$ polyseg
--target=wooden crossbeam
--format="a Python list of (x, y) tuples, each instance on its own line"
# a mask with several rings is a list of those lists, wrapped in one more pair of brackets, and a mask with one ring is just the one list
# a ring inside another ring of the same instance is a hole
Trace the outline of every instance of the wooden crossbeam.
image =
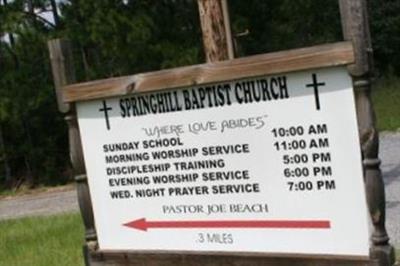
[(328, 44), (279, 52), (270, 53), (246, 57), (214, 63), (210, 63), (177, 68), (127, 76), (94, 81), (66, 86), (63, 89), (63, 101), (67, 103), (71, 102), (82, 101), (120, 96), (129, 94), (192, 86), (203, 84), (267, 75), (327, 67), (350, 64), (354, 62), (354, 56), (352, 44), (349, 42), (340, 42), (338, 43)]

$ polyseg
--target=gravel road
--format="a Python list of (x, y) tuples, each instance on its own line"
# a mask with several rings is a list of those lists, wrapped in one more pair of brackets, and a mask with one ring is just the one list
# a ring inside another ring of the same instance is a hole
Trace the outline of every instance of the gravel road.
[[(383, 173), (386, 191), (387, 211), (387, 227), (391, 242), (395, 247), (400, 247), (400, 157), (400, 133), (382, 133), (380, 137), (380, 157), (382, 160), (382, 164), (381, 168)], [(76, 196), (76, 191), (73, 189), (65, 191), (56, 191), (41, 193), (37, 195), (28, 195), (15, 198), (4, 199), (0, 200), (0, 220), (6, 219), (17, 218), (27, 216), (48, 215), (66, 212), (77, 211), (78, 207)]]
[(382, 161), (381, 167), (385, 184), (387, 216), (386, 219), (386, 226), (393, 245), (400, 248), (400, 176), (400, 133), (383, 133), (380, 137), (380, 157)]
[(45, 192), (34, 195), (26, 195), (18, 197), (9, 198), (0, 200), (0, 220), (6, 219), (17, 218), (28, 216), (35, 216), (56, 214), (74, 211), (78, 211), (78, 207), (76, 191), (72, 188), (66, 191), (57, 191)]

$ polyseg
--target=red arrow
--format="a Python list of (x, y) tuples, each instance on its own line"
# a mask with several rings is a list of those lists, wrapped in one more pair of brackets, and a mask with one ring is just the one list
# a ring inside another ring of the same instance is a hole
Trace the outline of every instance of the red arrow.
[(123, 225), (132, 228), (144, 231), (147, 231), (148, 228), (183, 228), (187, 229), (192, 228), (270, 228), (293, 229), (327, 229), (331, 228), (330, 221), (326, 220), (229, 220), (207, 221), (198, 220), (196, 221), (148, 221), (144, 218), (136, 220), (123, 224)]

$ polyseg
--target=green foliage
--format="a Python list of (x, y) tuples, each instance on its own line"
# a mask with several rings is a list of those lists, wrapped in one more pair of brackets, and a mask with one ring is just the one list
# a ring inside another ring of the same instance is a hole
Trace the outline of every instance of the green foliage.
[(306, 46), (337, 41), (341, 39), (341, 31), (339, 9), (337, 0), (320, 1), (310, 0), (300, 0), (296, 1), (284, 0), (256, 1), (250, 1), (230, 0), (231, 9), (232, 25), (233, 31), (237, 33), (249, 30), (249, 35), (238, 39), (241, 55), (255, 54)]
[(386, 76), (379, 79), (373, 87), (372, 93), (373, 101), (377, 117), (378, 130), (383, 130), (396, 131), (400, 130), (400, 78), (393, 75), (394, 74), (390, 74)]
[(200, 62), (201, 37), (196, 4), (192, 2), (183, 0), (177, 1), (127, 1), (126, 5), (122, 1), (90, 0), (79, 0), (68, 2), (62, 6), (66, 31), (65, 34), (77, 44), (85, 62), (80, 76), (89, 79), (123, 75), (153, 70), (182, 65), (188, 65)]
[(81, 247), (84, 240), (82, 236), (84, 235), (82, 222), (78, 213), (47, 217), (37, 217), (0, 221), (0, 228), (1, 232), (0, 237), (0, 265), (16, 266), (29, 265), (34, 266), (57, 265), (83, 265), (82, 251)]
[[(65, 183), (69, 172), (66, 124), (57, 110), (47, 48), (47, 40), (57, 37), (67, 38), (73, 41), (75, 66), (79, 81), (118, 76), (204, 62), (198, 10), (196, 1), (180, 0), (70, 0), (58, 1), (60, 21), (48, 21), (38, 14), (47, 10), (51, 12), (52, 0), (9, 0), (7, 6), (0, 4), (0, 36), (10, 37), (8, 42), (0, 38), (0, 129), (3, 136), (4, 149), (0, 147), (0, 158), (8, 157), (13, 178), (11, 185), (26, 181), (33, 184)], [(285, 0), (253, 1), (229, 0), (229, 6), (234, 35), (249, 30), (249, 35), (235, 38), (238, 56), (243, 56), (342, 40), (338, 0), (301, 0), (295, 1)], [(371, 0), (369, 2), (373, 42), (376, 62), (381, 72), (391, 71), (396, 75), (400, 75), (400, 0)], [(398, 96), (398, 87), (390, 84), (391, 89), (384, 93), (392, 96), (391, 100)], [(5, 181), (4, 161), (0, 161), (0, 182)], [(378, 115), (390, 116), (389, 112), (382, 112), (378, 104)], [(399, 127), (391, 122), (385, 129)]]
[[(50, 29), (44, 24), (39, 21), (31, 21), (32, 17), (25, 15), (22, 3), (24, 1), (15, 1), (6, 7), (2, 6), (2, 12), (7, 14), (1, 18), (6, 22), (0, 24), (7, 25), (8, 32), (13, 34), (14, 43), (1, 42), (2, 63), (0, 85), (0, 122), (2, 127), (6, 153), (11, 163), (12, 172), (15, 179), (12, 183), (18, 183), (18, 179), (27, 181), (32, 185), (39, 183), (50, 183), (63, 181), (62, 175), (58, 174), (59, 180), (54, 179), (55, 172), (61, 168), (65, 168), (68, 152), (65, 148), (67, 140), (64, 124), (56, 110), (48, 53), (46, 49), (47, 41), (50, 36)], [(45, 1), (35, 1), (39, 8)], [(3, 170), (0, 174), (1, 181)]]
[(370, 1), (369, 9), (371, 32), (375, 59), (378, 71), (382, 73), (393, 71), (396, 75), (400, 76), (400, 54), (399, 50), (400, 46), (400, 1), (396, 0), (389, 0), (385, 1), (379, 0)]

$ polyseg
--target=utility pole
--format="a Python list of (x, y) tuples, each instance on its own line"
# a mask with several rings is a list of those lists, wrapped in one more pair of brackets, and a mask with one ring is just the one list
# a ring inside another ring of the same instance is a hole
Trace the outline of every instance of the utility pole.
[(228, 9), (227, 0), (198, 0), (199, 13), (200, 17), (203, 40), (204, 49), (207, 62), (214, 62), (232, 59), (234, 58), (233, 46), (232, 41)]

